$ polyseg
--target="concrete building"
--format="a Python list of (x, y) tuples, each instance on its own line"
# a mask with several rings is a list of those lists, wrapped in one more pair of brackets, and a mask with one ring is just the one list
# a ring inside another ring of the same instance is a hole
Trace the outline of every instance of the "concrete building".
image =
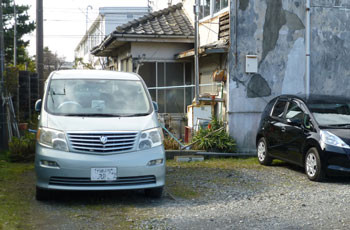
[[(231, 27), (229, 61), (229, 93), (228, 97), (229, 103), (228, 117), (230, 134), (236, 139), (240, 151), (249, 152), (255, 152), (255, 137), (262, 112), (267, 102), (274, 97), (281, 94), (310, 93), (342, 95), (350, 96), (350, 92), (347, 86), (350, 85), (350, 78), (347, 77), (350, 72), (348, 61), (350, 57), (350, 25), (348, 21), (350, 16), (349, 1), (341, 0), (312, 0), (309, 10), (306, 4), (311, 1), (303, 0), (231, 0), (230, 7), (230, 21)], [(306, 51), (310, 43), (310, 54)], [(308, 20), (308, 12), (310, 12), (310, 20)]]
[(99, 13), (97, 17), (81, 40), (77, 46), (75, 50), (76, 67), (80, 69), (88, 68), (103, 69), (107, 61), (106, 58), (96, 58), (95, 56), (91, 55), (90, 50), (102, 42), (106, 35), (109, 35), (116, 27), (138, 18), (143, 16), (149, 12), (149, 8), (145, 7), (103, 7), (99, 9)]

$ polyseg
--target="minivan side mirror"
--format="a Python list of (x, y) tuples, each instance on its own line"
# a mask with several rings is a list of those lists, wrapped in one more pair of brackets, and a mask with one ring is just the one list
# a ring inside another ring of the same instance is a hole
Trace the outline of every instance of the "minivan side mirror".
[(158, 106), (157, 102), (153, 101), (152, 102), (155, 112), (158, 112)]
[(40, 99), (38, 99), (35, 104), (35, 110), (36, 112), (40, 112), (41, 110), (42, 104), (42, 100)]

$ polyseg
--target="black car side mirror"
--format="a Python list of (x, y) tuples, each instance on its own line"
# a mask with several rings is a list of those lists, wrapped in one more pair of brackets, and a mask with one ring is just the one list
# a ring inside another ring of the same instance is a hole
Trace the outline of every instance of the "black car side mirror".
[(41, 110), (42, 104), (42, 100), (40, 99), (36, 101), (35, 106), (35, 110), (36, 112), (40, 112)]
[(288, 124), (294, 126), (298, 126), (299, 128), (302, 124), (302, 121), (300, 119), (296, 118), (294, 119), (287, 119)]

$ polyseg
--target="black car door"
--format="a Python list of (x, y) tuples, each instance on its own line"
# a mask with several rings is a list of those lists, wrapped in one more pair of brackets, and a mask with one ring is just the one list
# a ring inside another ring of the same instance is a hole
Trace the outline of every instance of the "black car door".
[(265, 129), (265, 134), (269, 151), (270, 154), (276, 156), (280, 156), (281, 152), (285, 151), (286, 150), (284, 144), (283, 146), (282, 134), (284, 133), (285, 129), (284, 114), (287, 103), (287, 99), (278, 99), (273, 108), (266, 128)]
[(287, 160), (294, 162), (300, 165), (303, 165), (302, 147), (306, 139), (306, 131), (303, 126), (303, 121), (305, 116), (305, 112), (301, 107), (301, 102), (291, 100), (288, 105), (285, 117), (285, 129), (282, 135), (283, 142), (285, 146), (286, 151), (282, 152), (282, 157)]

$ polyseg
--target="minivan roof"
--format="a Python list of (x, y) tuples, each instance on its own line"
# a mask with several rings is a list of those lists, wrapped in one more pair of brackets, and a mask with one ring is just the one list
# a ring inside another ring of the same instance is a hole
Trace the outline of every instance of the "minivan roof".
[(140, 80), (140, 78), (137, 74), (133, 73), (125, 72), (121, 72), (105, 70), (62, 70), (58, 71), (54, 71), (52, 75), (51, 74), (51, 79), (108, 79), (127, 80)]
[(278, 97), (283, 98), (295, 98), (299, 99), (303, 101), (307, 104), (327, 103), (350, 103), (350, 98), (342, 96), (330, 95), (312, 94), (311, 93), (308, 97), (306, 94), (297, 94), (295, 95), (282, 95)]

